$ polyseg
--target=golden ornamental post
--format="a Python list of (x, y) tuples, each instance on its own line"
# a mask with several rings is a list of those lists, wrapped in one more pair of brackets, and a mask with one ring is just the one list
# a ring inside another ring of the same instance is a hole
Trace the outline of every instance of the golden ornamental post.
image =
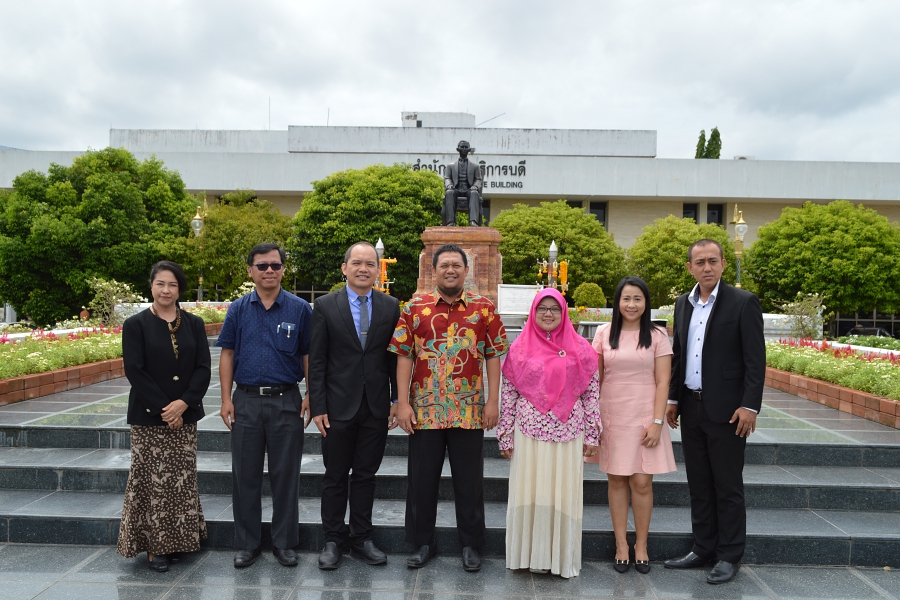
[(734, 209), (734, 215), (730, 224), (735, 225), (735, 234), (734, 245), (736, 261), (736, 280), (735, 287), (741, 288), (741, 261), (743, 253), (743, 240), (749, 228), (743, 218), (742, 211), (739, 211), (736, 203)]

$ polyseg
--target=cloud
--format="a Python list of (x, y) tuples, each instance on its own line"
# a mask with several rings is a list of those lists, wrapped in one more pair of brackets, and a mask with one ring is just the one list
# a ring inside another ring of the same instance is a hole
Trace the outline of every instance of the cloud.
[(894, 31), (900, 16), (900, 4), (893, 2), (796, 1), (692, 2), (631, 1), (546, 3), (529, 0), (440, 4), (402, 1), (207, 3), (174, 1), (143, 4), (88, 0), (80, 2), (5, 3), (0, 13), (0, 144), (33, 149), (76, 149), (106, 146), (109, 128), (262, 129), (270, 125), (277, 130), (296, 124), (398, 126), (400, 110), (468, 111), (482, 121), (504, 112), (491, 126), (629, 129), (657, 129), (660, 157), (691, 157), (699, 129), (721, 128), (724, 155), (755, 154), (758, 158), (899, 161), (894, 114), (900, 101), (900, 53)]

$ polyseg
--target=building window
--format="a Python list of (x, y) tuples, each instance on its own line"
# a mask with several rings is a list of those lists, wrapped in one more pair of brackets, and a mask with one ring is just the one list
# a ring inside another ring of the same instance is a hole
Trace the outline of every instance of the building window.
[(573, 200), (567, 200), (566, 202), (570, 207), (575, 208), (582, 210), (583, 210), (583, 201)]
[(683, 203), (683, 218), (687, 218), (692, 219), (697, 223), (698, 217), (698, 203)]
[(589, 202), (589, 208), (590, 214), (594, 215), (604, 228), (607, 229), (607, 202)]
[(723, 226), (724, 210), (724, 204), (707, 204), (707, 223), (714, 223)]

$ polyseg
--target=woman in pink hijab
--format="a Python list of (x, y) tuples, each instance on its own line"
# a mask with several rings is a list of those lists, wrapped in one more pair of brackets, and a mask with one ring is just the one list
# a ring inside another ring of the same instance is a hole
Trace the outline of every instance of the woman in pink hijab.
[(598, 355), (589, 342), (577, 334), (570, 321), (563, 296), (554, 289), (545, 289), (537, 294), (522, 332), (512, 345), (503, 365), (502, 403), (497, 435), (502, 455), (511, 460), (506, 535), (506, 564), (509, 569), (527, 568), (538, 573), (552, 572), (567, 579), (580, 573), (583, 499), (583, 458), (597, 455), (601, 427), (598, 403), (599, 392)]

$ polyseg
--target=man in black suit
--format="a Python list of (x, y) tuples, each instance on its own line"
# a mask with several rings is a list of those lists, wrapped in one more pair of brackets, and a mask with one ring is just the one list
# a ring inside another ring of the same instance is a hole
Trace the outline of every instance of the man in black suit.
[(667, 418), (670, 427), (677, 428), (680, 413), (682, 429), (682, 443), (691, 502), (691, 514), (694, 542), (691, 552), (682, 557), (665, 561), (665, 567), (679, 569), (700, 567), (715, 559), (716, 563), (706, 580), (711, 584), (725, 583), (737, 575), (746, 540), (746, 514), (742, 476), (746, 439), (755, 429), (756, 418), (761, 406), (765, 372), (765, 345), (760, 300), (754, 295), (720, 281), (726, 262), (720, 244), (710, 238), (696, 241), (689, 249), (687, 268), (698, 282), (691, 292), (676, 299), (672, 371)]
[(457, 198), (466, 199), (468, 203), (469, 226), (482, 226), (482, 202), (481, 193), (483, 185), (483, 177), (479, 165), (467, 158), (468, 153), (474, 152), (467, 141), (461, 140), (457, 148), (460, 157), (457, 162), (447, 165), (444, 178), (445, 184), (445, 197), (442, 210), (442, 226), (454, 226), (456, 222), (456, 212)]
[[(396, 427), (396, 355), (386, 351), (400, 315), (397, 299), (372, 289), (380, 270), (374, 245), (360, 241), (350, 247), (345, 254), (342, 270), (347, 280), (346, 287), (316, 300), (312, 318), (309, 366), (310, 405), (315, 424), (321, 433), (325, 471), (322, 494), (321, 516), (325, 534), (325, 545), (317, 563), (320, 569), (335, 569), (340, 565), (344, 541), (349, 537), (352, 552), (371, 565), (385, 564), (388, 558), (373, 542), (372, 515), (375, 491), (375, 476), (383, 458), (389, 429)], [(348, 503), (348, 476), (352, 469), (349, 484), (350, 527), (343, 521)]]

